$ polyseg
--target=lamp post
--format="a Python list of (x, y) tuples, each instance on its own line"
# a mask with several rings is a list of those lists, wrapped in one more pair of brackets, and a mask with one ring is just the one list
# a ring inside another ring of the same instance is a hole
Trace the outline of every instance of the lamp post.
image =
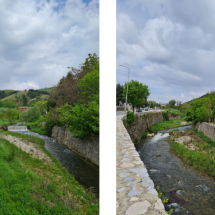
[(128, 74), (128, 79), (127, 86), (126, 99), (125, 109), (125, 113), (126, 115), (126, 110), (127, 100), (128, 88), (129, 76), (130, 72), (130, 68), (123, 65), (118, 65), (129, 69)]

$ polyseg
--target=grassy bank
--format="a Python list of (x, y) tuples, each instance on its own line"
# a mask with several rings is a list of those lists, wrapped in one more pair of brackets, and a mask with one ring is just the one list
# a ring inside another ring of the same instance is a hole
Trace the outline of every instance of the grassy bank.
[(17, 123), (19, 121), (17, 120), (1, 120), (0, 118), (0, 126), (4, 126), (8, 127), (9, 125), (13, 125)]
[[(171, 146), (171, 150), (182, 159), (185, 163), (190, 165), (194, 167), (196, 169), (209, 175), (210, 176), (215, 177), (215, 148), (214, 146), (215, 142), (206, 136), (201, 132), (197, 132), (195, 129), (191, 131), (187, 131), (182, 134), (182, 132), (175, 132), (170, 133), (172, 136), (172, 138), (168, 140), (170, 142)], [(191, 140), (190, 141), (183, 144), (182, 144), (175, 142), (175, 138), (177, 138), (181, 136), (190, 136)], [(193, 150), (189, 149), (189, 145), (192, 145), (195, 149)]]
[(31, 130), (33, 132), (43, 135), (47, 135), (44, 127), (42, 127), (40, 123), (43, 122), (45, 122), (46, 121), (44, 117), (42, 116), (36, 121), (32, 122), (28, 122), (25, 124), (20, 124), (23, 126), (27, 126), (27, 128)]
[(22, 139), (23, 141), (32, 142), (48, 156), (51, 158), (52, 163), (47, 163), (42, 160), (34, 158), (3, 138), (0, 138), (0, 214), (59, 214), (99, 214), (99, 209), (98, 200), (93, 193), (84, 189), (50, 153), (45, 150), (44, 145), (44, 141), (38, 138), (10, 132), (2, 132), (1, 130), (0, 135), (5, 135), (9, 134)]
[[(153, 131), (154, 132), (168, 129), (175, 128), (183, 126), (182, 124), (181, 126), (181, 122), (184, 121), (186, 121), (182, 118), (180, 119), (176, 119), (165, 121), (160, 122), (155, 124), (151, 127), (150, 126), (151, 131)], [(187, 125), (191, 125), (193, 123), (187, 123), (189, 124), (185, 124)]]

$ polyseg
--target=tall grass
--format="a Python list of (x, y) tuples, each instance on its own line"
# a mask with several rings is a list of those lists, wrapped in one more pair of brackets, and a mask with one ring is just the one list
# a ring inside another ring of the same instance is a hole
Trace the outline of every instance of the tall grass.
[(183, 161), (187, 162), (191, 165), (196, 169), (202, 172), (206, 173), (210, 176), (215, 176), (215, 160), (212, 156), (207, 153), (199, 151), (193, 151), (189, 149), (188, 150), (185, 146), (175, 142), (173, 141), (175, 140), (168, 140), (171, 144), (171, 150), (173, 150)]
[(50, 155), (44, 148), (44, 141), (38, 138), (10, 132), (1, 132), (1, 134), (10, 134), (19, 137), (26, 141), (30, 141), (34, 143), (46, 153), (51, 158), (52, 162), (51, 164), (47, 164), (42, 160), (34, 158), (9, 142), (7, 140), (0, 138), (0, 214), (39, 214), (83, 214), (99, 214), (98, 200), (96, 198), (91, 192), (85, 190), (60, 164), (57, 160)]
[(215, 141), (214, 141), (210, 138), (203, 134), (205, 133), (201, 132), (197, 132), (199, 131), (195, 128), (193, 128), (193, 130), (198, 137), (202, 138), (205, 142), (209, 144), (213, 147), (215, 147)]

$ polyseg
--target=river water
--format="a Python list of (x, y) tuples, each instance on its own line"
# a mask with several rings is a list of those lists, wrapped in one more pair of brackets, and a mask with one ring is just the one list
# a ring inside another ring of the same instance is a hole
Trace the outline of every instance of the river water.
[[(148, 138), (142, 142), (135, 145), (141, 159), (144, 163), (147, 169), (151, 179), (152, 179), (156, 187), (160, 185), (160, 191), (163, 195), (169, 199), (168, 205), (165, 205), (166, 210), (173, 209), (173, 214), (182, 215), (215, 215), (215, 180), (210, 178), (202, 173), (196, 171), (191, 167), (184, 164), (177, 156), (170, 152), (170, 144), (166, 141), (169, 137), (169, 133), (172, 129), (169, 130), (161, 131), (151, 138)], [(180, 196), (185, 200), (184, 204), (180, 206), (175, 199), (170, 196), (170, 190), (174, 188), (178, 190), (177, 193)], [(180, 132), (180, 130), (187, 130), (191, 128), (191, 126), (186, 126), (178, 128)], [(184, 167), (186, 168), (179, 168)]]
[(65, 148), (64, 146), (59, 143), (54, 139), (47, 136), (42, 135), (32, 132), (28, 130), (29, 131), (19, 131), (15, 133), (18, 133), (25, 134), (37, 137), (38, 138), (43, 139), (45, 142), (45, 149), (50, 153), (60, 162), (62, 166), (66, 168), (69, 173), (81, 184), (86, 188), (90, 188), (95, 193), (98, 198), (99, 194), (99, 168), (93, 164), (89, 162), (88, 162), (80, 156), (74, 152)]

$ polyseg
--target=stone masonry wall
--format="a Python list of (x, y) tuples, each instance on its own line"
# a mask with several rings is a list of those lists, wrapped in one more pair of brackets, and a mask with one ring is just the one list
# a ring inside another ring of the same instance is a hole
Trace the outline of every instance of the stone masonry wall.
[[(127, 123), (124, 123), (125, 126), (133, 142), (135, 139), (136, 138), (140, 138), (141, 136), (145, 131), (148, 127), (150, 127), (156, 123), (163, 121), (163, 117), (162, 112), (151, 112), (145, 113), (145, 112), (143, 113), (137, 113), (136, 112), (135, 117), (136, 115), (134, 123), (133, 121), (131, 128)], [(122, 118), (123, 122), (128, 118), (125, 116)]]
[(73, 151), (74, 151), (80, 155), (98, 166), (99, 166), (99, 135), (82, 140), (81, 140), (77, 138), (73, 137), (70, 131), (64, 128), (55, 126), (52, 130), (52, 138), (56, 139), (58, 142), (65, 146), (69, 149)]
[(195, 123), (191, 126), (198, 129), (196, 130), (203, 132), (203, 133), (214, 141), (215, 141), (215, 125), (210, 123), (211, 124), (204, 122), (201, 123), (197, 122), (199, 123)]

